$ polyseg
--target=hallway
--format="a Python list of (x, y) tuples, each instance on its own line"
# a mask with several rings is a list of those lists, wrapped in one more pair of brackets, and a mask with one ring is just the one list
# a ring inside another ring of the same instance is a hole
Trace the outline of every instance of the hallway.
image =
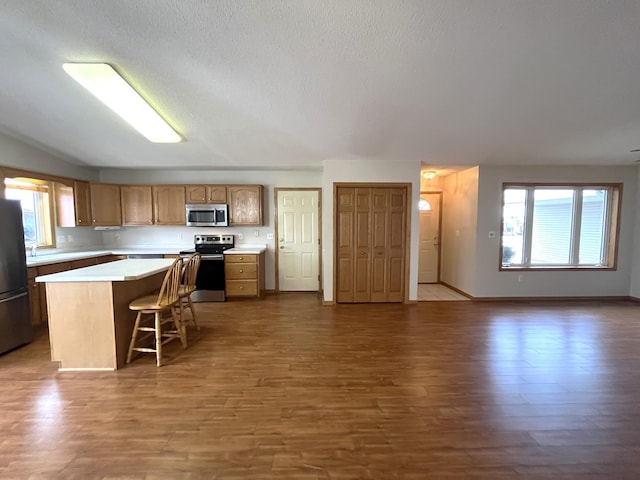
[(418, 302), (443, 301), (470, 301), (470, 299), (449, 288), (442, 284), (418, 284)]

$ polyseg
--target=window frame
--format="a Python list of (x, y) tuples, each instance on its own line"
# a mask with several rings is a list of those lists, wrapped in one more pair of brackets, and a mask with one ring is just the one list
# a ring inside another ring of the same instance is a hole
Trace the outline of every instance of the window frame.
[[(7, 190), (23, 190), (38, 193), (45, 193), (48, 197), (46, 208), (38, 201), (39, 214), (35, 217), (46, 221), (48, 223), (38, 226), (42, 233), (40, 240), (35, 246), (39, 249), (52, 249), (56, 248), (56, 235), (55, 224), (54, 203), (55, 203), (53, 182), (30, 177), (16, 177), (4, 176), (3, 180), (4, 194), (4, 198), (7, 198)], [(22, 182), (29, 182), (33, 186), (23, 185), (9, 185), (5, 182), (15, 180)], [(25, 240), (25, 246), (27, 250), (34, 244)]]
[[(618, 247), (623, 187), (623, 183), (557, 183), (503, 182), (501, 190), (500, 231), (499, 253), (498, 257), (499, 271), (583, 271), (587, 270), (598, 271), (617, 271)], [(536, 189), (561, 189), (574, 190), (574, 197), (572, 219), (571, 250), (571, 265), (530, 265), (534, 202), (531, 200)], [(607, 259), (604, 265), (576, 265), (579, 255), (579, 240), (581, 228), (581, 221), (583, 196), (580, 192), (595, 189), (608, 190), (603, 240), (603, 257)], [(512, 266), (503, 264), (503, 234), (505, 226), (504, 210), (505, 206), (505, 191), (509, 189), (522, 189), (527, 191), (525, 198), (525, 219), (523, 231), (523, 257), (527, 258), (526, 262)]]

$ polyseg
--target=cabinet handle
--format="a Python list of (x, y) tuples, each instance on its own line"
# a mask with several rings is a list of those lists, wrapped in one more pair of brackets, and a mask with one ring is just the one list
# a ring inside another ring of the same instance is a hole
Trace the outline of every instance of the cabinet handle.
[(243, 273), (243, 269), (240, 269), (239, 272), (242, 273)]
[(243, 259), (242, 255), (239, 259), (242, 261)]

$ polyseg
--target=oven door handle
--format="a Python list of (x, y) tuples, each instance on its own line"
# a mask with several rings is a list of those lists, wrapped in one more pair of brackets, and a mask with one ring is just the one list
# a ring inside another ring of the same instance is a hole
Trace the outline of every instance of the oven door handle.
[(202, 260), (222, 260), (224, 259), (224, 255), (222, 254), (202, 254), (201, 257)]

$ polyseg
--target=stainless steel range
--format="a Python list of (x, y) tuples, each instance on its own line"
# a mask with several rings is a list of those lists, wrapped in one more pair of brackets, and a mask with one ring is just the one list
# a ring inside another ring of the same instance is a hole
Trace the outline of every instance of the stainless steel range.
[(194, 302), (214, 302), (225, 301), (225, 291), (224, 258), (223, 251), (234, 247), (234, 236), (230, 234), (224, 235), (194, 235), (194, 241), (195, 247), (193, 250), (181, 251), (180, 256), (186, 257), (195, 252), (199, 252), (202, 256), (202, 260), (198, 272), (196, 280), (196, 291), (190, 296)]

